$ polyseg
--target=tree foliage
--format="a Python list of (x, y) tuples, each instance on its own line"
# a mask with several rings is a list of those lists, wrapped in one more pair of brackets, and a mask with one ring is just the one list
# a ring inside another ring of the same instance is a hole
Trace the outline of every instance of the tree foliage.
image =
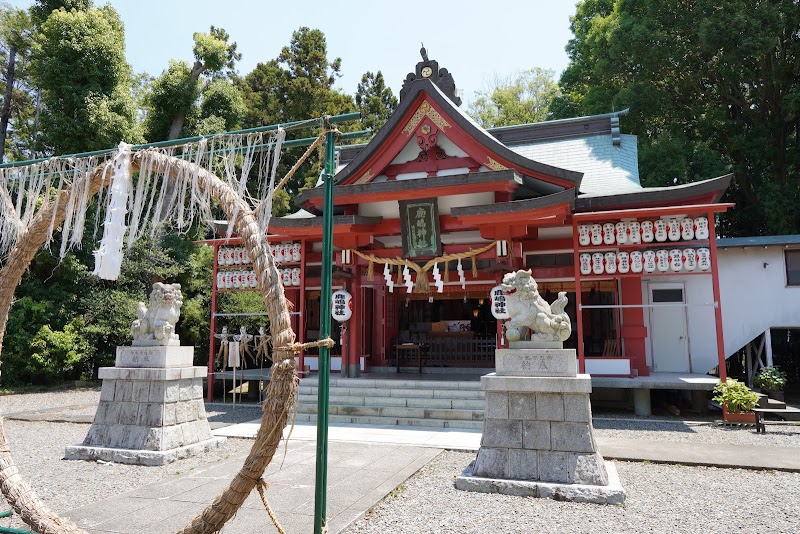
[(188, 62), (180, 60), (172, 60), (167, 68), (152, 84), (150, 92), (144, 98), (146, 109), (145, 134), (149, 142), (238, 129), (244, 110), (244, 100), (239, 90), (234, 84), (236, 62), (241, 59), (241, 54), (236, 52), (237, 44), (229, 41), (230, 36), (224, 29), (211, 26), (209, 33), (194, 33), (194, 64), (190, 66)]
[(43, 145), (56, 153), (67, 154), (116, 146), (120, 140), (137, 143), (140, 137), (136, 128), (135, 118), (136, 112), (131, 94), (131, 72), (124, 55), (124, 29), (118, 15), (110, 6), (68, 11), (63, 8), (53, 11), (40, 27), (40, 32), (34, 45), (34, 70), (41, 92), (43, 107), (41, 119)]
[(389, 87), (385, 85), (384, 78), (380, 70), (375, 74), (369, 71), (363, 74), (355, 95), (355, 101), (362, 116), (361, 121), (362, 126), (376, 132), (384, 125), (397, 106), (398, 101)]
[(589, 0), (579, 3), (571, 25), (574, 36), (567, 48), (571, 60), (560, 81), (564, 94), (551, 108), (555, 115), (563, 117), (606, 112), (631, 107), (625, 125), (640, 138), (640, 171), (647, 185), (670, 185), (733, 172), (734, 179), (727, 198), (737, 203), (737, 208), (724, 217), (722, 231), (729, 235), (776, 233), (797, 233), (800, 229), (800, 152), (797, 139), (800, 126), (800, 5), (796, 2), (686, 0), (668, 3), (651, 0)]
[[(30, 128), (33, 115), (33, 90), (29, 76), (29, 64), (33, 35), (31, 19), (27, 11), (4, 4), (0, 10), (0, 58), (3, 64), (2, 87), (3, 101), (0, 110), (0, 162), (4, 161), (7, 149), (11, 151), (12, 158), (16, 159), (17, 151), (7, 135), (9, 128), (17, 131), (19, 135), (14, 136), (18, 142), (22, 139), (29, 141), (33, 136)], [(25, 148), (31, 148), (27, 142)]]
[(555, 71), (536, 67), (508, 77), (496, 77), (490, 87), (476, 93), (476, 98), (469, 106), (469, 114), (485, 128), (540, 122), (547, 119), (550, 105), (560, 94), (559, 87), (555, 80)]
[[(326, 37), (320, 30), (302, 27), (293, 33), (290, 44), (282, 49), (277, 58), (257, 65), (255, 69), (245, 77), (242, 82), (247, 110), (244, 126), (250, 127), (315, 118), (325, 115), (334, 115), (355, 111), (356, 107), (352, 97), (334, 89), (333, 85), (341, 70), (341, 58), (328, 61)], [(276, 214), (283, 215), (289, 205), (288, 201), (302, 188), (316, 184), (321, 168), (321, 158), (319, 153), (308, 159), (285, 187), (285, 192), (279, 192), (273, 207)], [(305, 149), (288, 150), (286, 160), (298, 159)]]

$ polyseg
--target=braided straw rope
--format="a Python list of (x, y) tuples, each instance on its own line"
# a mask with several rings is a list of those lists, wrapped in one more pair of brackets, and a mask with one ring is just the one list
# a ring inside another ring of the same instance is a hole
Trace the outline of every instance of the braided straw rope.
[[(414, 262), (403, 258), (384, 258), (380, 257), (353, 249), (352, 252), (363, 259), (370, 262), (370, 267), (373, 263), (386, 264), (400, 266), (406, 266), (412, 269), (417, 273), (417, 277), (414, 289), (420, 293), (429, 293), (430, 289), (426, 274), (435, 264), (447, 262), (461, 259), (474, 258), (486, 252), (496, 245), (496, 241), (483, 247), (459, 253), (447, 254), (430, 260), (421, 267)], [(477, 277), (477, 270), (475, 262), (473, 260), (473, 277)], [(368, 279), (373, 280), (370, 274), (375, 271), (371, 268), (368, 271)], [(398, 285), (402, 285), (398, 276)]]
[[(267, 396), (262, 409), (261, 424), (253, 445), (242, 467), (225, 491), (208, 507), (180, 532), (184, 534), (217, 532), (236, 513), (258, 482), (277, 449), (296, 397), (297, 376), (293, 354), (298, 348), (291, 325), (286, 298), (265, 235), (261, 233), (251, 210), (244, 200), (237, 197), (236, 192), (210, 172), (190, 162), (176, 159), (152, 149), (147, 156), (170, 170), (171, 177), (187, 179), (196, 173), (199, 187), (220, 203), (228, 218), (235, 213), (234, 226), (253, 261), (258, 283), (269, 318), (274, 350), (274, 362)], [(14, 510), (34, 531), (45, 534), (86, 534), (75, 524), (52, 513), (19, 474), (8, 446), (0, 418), (0, 489)], [(57, 225), (64, 221), (69, 191), (63, 191), (59, 202), (46, 208), (35, 217), (10, 253), (0, 272), (0, 352), (14, 292), (35, 254), (46, 242), (50, 221), (55, 220)], [(80, 180), (90, 180), (89, 193), (92, 197), (105, 185), (102, 180), (105, 164), (95, 169), (85, 178), (80, 178), (72, 187), (85, 186)], [(140, 165), (144, 151), (134, 155), (132, 163), (135, 170)], [(319, 344), (329, 344), (330, 340), (321, 340)]]

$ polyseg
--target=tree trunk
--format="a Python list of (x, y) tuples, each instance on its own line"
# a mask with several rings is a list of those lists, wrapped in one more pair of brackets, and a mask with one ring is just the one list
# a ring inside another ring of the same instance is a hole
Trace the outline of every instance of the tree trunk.
[[(184, 125), (187, 113), (184, 111), (176, 114), (170, 127), (170, 130), (168, 136), (168, 140), (178, 139), (181, 131)], [(191, 78), (194, 83), (197, 83), (200, 75), (208, 69), (200, 61), (196, 61), (191, 70)]]
[(170, 127), (170, 130), (168, 136), (168, 140), (178, 139), (184, 124), (186, 116), (186, 112), (181, 112), (176, 114)]
[(2, 109), (0, 112), (0, 163), (4, 162), (5, 144), (8, 125), (11, 113), (11, 103), (13, 92), (13, 88), (15, 80), (15, 65), (16, 47), (11, 46), (9, 50), (9, 59), (5, 77), (6, 81), (6, 87)]

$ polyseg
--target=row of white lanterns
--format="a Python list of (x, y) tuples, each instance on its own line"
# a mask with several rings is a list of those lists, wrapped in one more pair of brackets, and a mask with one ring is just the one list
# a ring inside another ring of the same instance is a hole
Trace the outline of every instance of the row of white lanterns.
[(676, 272), (686, 271), (691, 272), (696, 270), (707, 271), (711, 268), (710, 250), (706, 248), (690, 249), (653, 250), (626, 252), (609, 252), (583, 253), (579, 255), (581, 275), (587, 275), (614, 274), (618, 272), (622, 274), (631, 273)]
[(709, 222), (707, 217), (691, 218), (687, 217), (682, 219), (675, 218), (661, 219), (653, 221), (622, 221), (615, 223), (608, 222), (603, 224), (599, 223), (578, 225), (578, 239), (581, 246), (597, 245), (630, 244), (687, 240), (704, 240), (709, 238)]
[(297, 263), (301, 262), (302, 251), (302, 247), (301, 243), (279, 243), (271, 247), (274, 261), (279, 264), (292, 262)]
[[(226, 270), (222, 271), (218, 271), (216, 283), (218, 289), (229, 289), (252, 288), (257, 287), (257, 279), (254, 271), (250, 270)], [(300, 286), (301, 276), (301, 271), (299, 267), (294, 268), (282, 269), (277, 269), (280, 280), (285, 287)]]
[[(251, 263), (246, 247), (236, 246), (232, 247), (219, 247), (217, 253), (217, 264), (222, 266), (239, 265), (246, 265)], [(302, 248), (301, 243), (280, 243), (271, 247), (274, 261), (279, 264), (292, 262), (297, 263), (301, 262)]]
[(254, 271), (250, 270), (227, 270), (223, 271), (218, 271), (216, 283), (218, 289), (228, 289), (251, 288), (257, 287), (257, 279)]

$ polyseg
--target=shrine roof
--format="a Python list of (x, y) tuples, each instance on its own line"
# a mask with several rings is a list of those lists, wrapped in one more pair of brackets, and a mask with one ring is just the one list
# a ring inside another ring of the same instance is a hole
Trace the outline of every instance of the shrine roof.
[(758, 236), (731, 238), (719, 238), (716, 243), (718, 248), (728, 248), (754, 246), (775, 246), (800, 245), (800, 235), (796, 234), (792, 235)]
[[(363, 184), (340, 185), (336, 186), (334, 201), (336, 205), (359, 203), (365, 201), (385, 200), (392, 195), (405, 198), (422, 198), (437, 195), (437, 190), (470, 187), (472, 192), (480, 191), (515, 190), (521, 187), (535, 191), (538, 184), (531, 178), (522, 176), (513, 170), (508, 169), (499, 171), (491, 171), (479, 173), (465, 173), (450, 175), (429, 177), (423, 180), (415, 179), (380, 182), (371, 182)], [(302, 206), (313, 205), (320, 206), (324, 192), (322, 187), (303, 190), (295, 199), (295, 203)]]
[(730, 184), (732, 175), (728, 174), (717, 178), (674, 186), (642, 188), (633, 191), (618, 193), (607, 193), (579, 194), (575, 202), (575, 211), (593, 211), (611, 209), (638, 208), (691, 203), (714, 203), (718, 202)]
[(618, 144), (615, 144), (611, 133), (602, 133), (586, 137), (554, 138), (531, 142), (523, 145), (511, 146), (512, 150), (532, 160), (582, 172), (583, 176), (580, 186), (581, 193), (591, 194), (606, 193), (622, 193), (642, 190), (639, 179), (637, 136), (628, 134), (620, 135)]
[(571, 207), (575, 201), (576, 194), (574, 189), (569, 189), (561, 192), (530, 199), (518, 200), (466, 207), (453, 208), (451, 214), (456, 217), (521, 212), (540, 209), (564, 204)]
[(401, 130), (410, 112), (420, 105), (420, 97), (423, 93), (451, 119), (459, 129), (490, 152), (507, 161), (523, 174), (540, 175), (553, 178), (564, 186), (579, 187), (583, 173), (532, 160), (510, 149), (494, 137), (457, 106), (433, 83), (427, 79), (417, 79), (412, 82), (407, 93), (387, 122), (366, 146), (361, 149), (355, 156), (336, 176), (337, 182), (346, 182), (366, 171), (365, 167), (391, 137)]

